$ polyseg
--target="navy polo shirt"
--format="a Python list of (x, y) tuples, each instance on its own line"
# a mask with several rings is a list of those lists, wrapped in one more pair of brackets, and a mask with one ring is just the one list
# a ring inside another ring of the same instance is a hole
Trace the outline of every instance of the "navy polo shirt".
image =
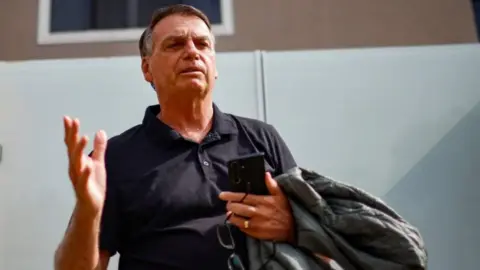
[[(273, 175), (278, 175), (295, 166), (295, 162), (286, 145), (273, 126), (260, 121), (222, 113), (214, 104), (214, 116), (212, 129), (201, 144), (187, 140), (157, 118), (160, 108), (157, 104), (147, 108), (142, 123), (109, 140), (106, 154), (107, 188), (106, 200), (103, 212), (100, 235), (100, 249), (109, 251), (112, 256), (118, 251), (120, 255), (119, 270), (180, 270), (199, 269), (220, 270), (227, 269), (227, 259), (231, 253), (220, 245), (217, 238), (216, 230), (217, 224), (223, 224), (226, 214), (226, 203), (218, 199), (219, 192), (231, 190), (227, 175), (227, 162), (236, 157), (257, 152), (264, 152), (266, 162), (272, 170)], [(245, 235), (237, 229), (234, 233), (238, 251), (247, 268), (248, 266)]]

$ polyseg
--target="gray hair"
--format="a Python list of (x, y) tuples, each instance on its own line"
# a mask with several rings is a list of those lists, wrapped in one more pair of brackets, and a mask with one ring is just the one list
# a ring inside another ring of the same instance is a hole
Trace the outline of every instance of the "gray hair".
[(153, 46), (152, 37), (152, 32), (150, 27), (147, 27), (142, 34), (139, 41), (139, 49), (141, 57), (143, 57), (151, 55), (152, 51), (152, 44)]
[[(148, 27), (143, 33), (140, 39), (139, 44), (139, 48), (141, 57), (150, 56), (152, 52), (153, 47), (152, 30)], [(212, 44), (214, 47), (215, 43), (215, 37), (212, 32), (211, 36), (212, 38)]]
[(142, 34), (139, 41), (139, 47), (140, 53), (142, 57), (151, 55), (153, 46), (152, 34), (154, 29), (155, 25), (163, 19), (171, 15), (175, 15), (175, 14), (187, 16), (195, 16), (202, 20), (207, 26), (210, 31), (212, 39), (212, 45), (215, 45), (215, 38), (212, 32), (212, 27), (210, 22), (207, 16), (203, 12), (192, 6), (188, 5), (180, 4), (175, 5), (171, 5), (160, 9), (156, 11), (152, 17), (151, 23), (145, 30)]

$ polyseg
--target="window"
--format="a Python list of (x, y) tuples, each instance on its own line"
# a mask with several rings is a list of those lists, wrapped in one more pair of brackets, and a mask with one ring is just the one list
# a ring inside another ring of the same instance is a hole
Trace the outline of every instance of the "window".
[(57, 44), (103, 42), (126, 41), (137, 41), (143, 31), (148, 24), (154, 10), (167, 5), (176, 4), (189, 4), (203, 11), (211, 20), (213, 32), (216, 36), (232, 35), (234, 31), (233, 20), (233, 5), (232, 0), (100, 0), (39, 0), (38, 29), (37, 40), (39, 44)]
[(477, 32), (477, 36), (480, 41), (480, 0), (474, 0), (472, 1), (474, 14), (476, 26)]

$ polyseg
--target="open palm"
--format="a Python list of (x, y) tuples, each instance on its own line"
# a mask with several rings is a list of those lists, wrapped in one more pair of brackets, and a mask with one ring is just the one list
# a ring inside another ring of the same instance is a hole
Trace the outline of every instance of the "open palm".
[(95, 135), (94, 144), (94, 150), (90, 156), (86, 155), (84, 151), (88, 141), (88, 136), (79, 136), (79, 130), (80, 124), (78, 119), (73, 120), (69, 117), (64, 117), (65, 141), (69, 159), (69, 176), (73, 186), (77, 199), (77, 205), (81, 207), (90, 214), (95, 215), (99, 215), (103, 208), (106, 191), (106, 174), (104, 157), (107, 143), (107, 137), (104, 131), (100, 131)]

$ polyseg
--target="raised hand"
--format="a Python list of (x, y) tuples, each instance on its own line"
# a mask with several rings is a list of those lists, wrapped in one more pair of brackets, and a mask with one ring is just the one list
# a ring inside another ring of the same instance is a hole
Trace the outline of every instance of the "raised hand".
[(72, 119), (66, 115), (64, 118), (65, 142), (67, 149), (69, 161), (69, 176), (75, 192), (77, 200), (77, 206), (86, 214), (95, 217), (101, 215), (104, 203), (106, 191), (106, 174), (104, 158), (107, 144), (107, 137), (105, 131), (100, 131), (96, 133), (94, 141), (94, 151), (90, 157), (84, 153), (85, 148), (88, 142), (88, 136), (79, 136), (79, 130), (80, 124), (78, 119)]

